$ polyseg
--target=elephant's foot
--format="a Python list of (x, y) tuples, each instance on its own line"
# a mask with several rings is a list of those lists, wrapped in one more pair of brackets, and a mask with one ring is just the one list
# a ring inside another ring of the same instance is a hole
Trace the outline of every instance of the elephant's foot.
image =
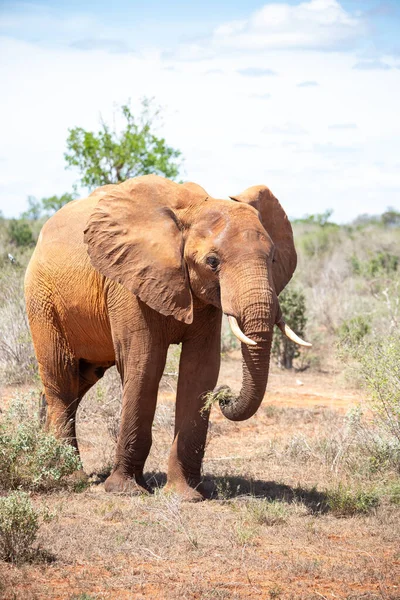
[(192, 487), (185, 481), (172, 482), (168, 482), (164, 488), (165, 492), (171, 492), (179, 495), (184, 502), (191, 502), (191, 503), (203, 501), (203, 500), (210, 499), (215, 496), (215, 485), (211, 482), (200, 482), (197, 486)]
[(148, 495), (152, 493), (151, 488), (147, 484), (143, 476), (136, 477), (136, 479), (125, 476), (115, 471), (106, 480), (104, 486), (106, 492), (117, 493), (131, 495), (139, 495), (144, 494)]

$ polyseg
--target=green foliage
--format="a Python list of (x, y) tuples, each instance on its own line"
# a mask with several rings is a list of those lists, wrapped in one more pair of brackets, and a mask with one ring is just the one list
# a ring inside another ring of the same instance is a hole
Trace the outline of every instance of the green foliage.
[(9, 221), (8, 228), (8, 236), (9, 242), (13, 244), (18, 247), (25, 247), (34, 245), (34, 240), (32, 230), (28, 222), (23, 219), (17, 220), (18, 219), (13, 219)]
[(47, 218), (56, 212), (66, 204), (77, 198), (77, 195), (75, 191), (72, 193), (65, 193), (59, 196), (55, 195), (45, 198), (43, 198), (39, 201), (32, 196), (28, 196), (28, 209), (20, 215), (22, 219), (27, 219), (31, 221), (36, 221), (43, 217)]
[(159, 114), (159, 110), (152, 108), (150, 99), (143, 99), (142, 104), (142, 111), (137, 119), (133, 114), (128, 103), (120, 107), (120, 112), (124, 121), (124, 128), (119, 132), (101, 120), (101, 129), (96, 133), (87, 131), (80, 127), (70, 128), (67, 140), (67, 151), (64, 156), (69, 167), (77, 167), (81, 173), (81, 185), (91, 188), (107, 184), (122, 182), (128, 178), (148, 174), (160, 174), (175, 180), (179, 173), (179, 164), (176, 159), (180, 158), (181, 152), (167, 145), (164, 138), (157, 137), (153, 131), (154, 123)]
[(381, 217), (377, 215), (372, 215), (364, 213), (356, 217), (352, 222), (352, 226), (353, 226), (359, 229), (369, 226), (379, 225), (381, 222)]
[(287, 522), (289, 514), (288, 505), (279, 500), (259, 499), (255, 500), (252, 500), (245, 505), (250, 519), (259, 525), (273, 526), (283, 524)]
[(370, 333), (371, 329), (369, 321), (364, 316), (360, 315), (352, 318), (348, 321), (343, 322), (339, 328), (338, 332), (340, 344), (345, 344), (353, 346), (361, 342), (364, 337)]
[[(293, 331), (301, 337), (304, 335), (304, 330), (307, 323), (305, 297), (303, 292), (290, 285), (282, 291), (279, 297), (279, 302), (285, 321)], [(293, 367), (293, 360), (300, 355), (297, 345), (292, 342), (286, 336), (280, 335), (277, 331), (273, 339), (272, 350), (272, 354), (280, 367), (290, 369)]]
[(46, 215), (50, 215), (56, 212), (66, 204), (72, 201), (77, 197), (76, 193), (65, 193), (60, 196), (55, 195), (47, 198), (42, 198), (41, 202), (43, 209)]
[(379, 250), (369, 260), (365, 261), (360, 260), (354, 253), (350, 259), (352, 270), (355, 275), (360, 275), (368, 279), (375, 278), (379, 276), (389, 276), (397, 271), (399, 263), (399, 256), (392, 254), (387, 251)]
[(387, 491), (390, 503), (395, 505), (400, 506), (400, 481), (396, 482), (393, 482), (390, 486), (389, 484)]
[(386, 227), (399, 227), (400, 225), (400, 212), (397, 211), (393, 208), (389, 207), (381, 216), (381, 220), (383, 225)]
[[(350, 337), (345, 338), (340, 346), (341, 357), (347, 361), (349, 357), (355, 361), (357, 368), (357, 372), (363, 386), (368, 393), (367, 400), (378, 421), (383, 432), (395, 441), (396, 448), (400, 448), (400, 338), (396, 335), (388, 336), (375, 334), (372, 339), (367, 337), (359, 339)], [(400, 454), (398, 466), (400, 468)]]
[(300, 241), (300, 247), (307, 257), (311, 258), (320, 256), (325, 254), (332, 250), (338, 242), (340, 235), (340, 228), (334, 224), (327, 224), (322, 227), (320, 226), (316, 229), (306, 232), (302, 237)]
[(375, 491), (368, 491), (362, 490), (354, 491), (341, 484), (338, 487), (326, 492), (326, 498), (327, 506), (331, 512), (337, 516), (344, 516), (342, 517), (352, 516), (358, 514), (369, 514), (379, 503), (379, 494)]
[(56, 488), (65, 484), (65, 478), (81, 467), (80, 459), (73, 447), (64, 441), (56, 438), (53, 433), (45, 431), (39, 426), (39, 416), (32, 397), (26, 395), (15, 397), (0, 423), (0, 489), (13, 489), (22, 488), (32, 490)]
[(42, 213), (42, 207), (41, 202), (37, 201), (37, 199), (33, 196), (28, 196), (27, 200), (28, 204), (28, 209), (20, 215), (22, 219), (27, 219), (33, 221), (37, 221), (41, 217)]
[(293, 219), (292, 222), (296, 224), (302, 223), (305, 224), (316, 225), (321, 227), (330, 226), (339, 227), (333, 223), (329, 220), (333, 213), (333, 209), (329, 209), (322, 213), (318, 213), (305, 216), (299, 219)]
[(10, 562), (16, 563), (20, 563), (29, 559), (32, 555), (32, 545), (35, 541), (39, 527), (39, 514), (34, 508), (27, 493), (19, 491), (16, 491), (7, 496), (0, 498), (0, 559)]

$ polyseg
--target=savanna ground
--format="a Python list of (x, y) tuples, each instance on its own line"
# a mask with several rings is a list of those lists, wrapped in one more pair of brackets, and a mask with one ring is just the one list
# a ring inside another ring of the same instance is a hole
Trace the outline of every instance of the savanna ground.
[[(147, 498), (105, 494), (103, 485), (112, 461), (119, 421), (120, 385), (112, 368), (83, 401), (79, 410), (78, 434), (84, 469), (92, 475), (89, 487), (79, 491), (73, 481), (40, 489), (36, 474), (58, 469), (45, 456), (58, 451), (52, 442), (41, 438), (39, 471), (25, 472), (24, 449), (32, 429), (24, 425), (14, 440), (20, 412), (15, 412), (15, 428), (5, 442), (7, 409), (16, 400), (28, 407), (27, 424), (36, 423), (40, 385), (25, 313), (22, 291), (23, 274), (42, 221), (0, 219), (0, 502), (22, 483), (41, 518), (33, 552), (26, 561), (2, 562), (0, 542), (0, 598), (5, 600), (62, 599), (74, 600), (159, 598), (174, 599), (248, 598), (382, 600), (400, 599), (400, 347), (400, 214), (390, 211), (374, 219), (362, 217), (351, 225), (339, 226), (329, 222), (329, 215), (315, 215), (293, 224), (300, 262), (288, 295), (280, 297), (286, 320), (298, 333), (313, 342), (313, 348), (293, 358), (296, 369), (286, 370), (275, 366), (280, 350), (276, 348), (265, 400), (255, 417), (243, 423), (228, 422), (213, 405), (203, 476), (216, 482), (217, 498), (198, 504), (186, 504), (162, 491), (173, 430), (177, 361), (177, 351), (173, 349), (161, 385), (147, 472), (155, 493)], [(239, 390), (241, 378), (240, 353), (225, 331), (220, 382)], [(1, 472), (1, 465), (13, 466), (14, 451), (23, 469), (13, 481)], [(299, 310), (301, 296), (304, 310)]]
[[(219, 498), (198, 504), (184, 504), (175, 496), (162, 493), (169, 447), (172, 441), (174, 406), (174, 377), (164, 376), (154, 426), (153, 445), (147, 467), (155, 492), (152, 497), (130, 497), (105, 494), (102, 483), (113, 453), (118, 407), (118, 383), (113, 373), (82, 404), (79, 417), (79, 437), (84, 469), (93, 474), (91, 487), (79, 493), (64, 490), (31, 496), (36, 507), (46, 507), (52, 517), (40, 526), (38, 541), (47, 556), (20, 567), (0, 562), (0, 598), (8, 599), (182, 598), (383, 599), (400, 598), (400, 490), (394, 473), (377, 473), (369, 463), (370, 458), (355, 437), (354, 428), (359, 426), (356, 408), (360, 400), (360, 392), (350, 389), (343, 377), (332, 374), (296, 373), (273, 368), (266, 397), (256, 416), (245, 423), (230, 423), (213, 407), (203, 475), (215, 480)], [(240, 355), (234, 352), (223, 359), (220, 380), (236, 389), (240, 384)], [(3, 390), (3, 403), (16, 391), (8, 387)]]

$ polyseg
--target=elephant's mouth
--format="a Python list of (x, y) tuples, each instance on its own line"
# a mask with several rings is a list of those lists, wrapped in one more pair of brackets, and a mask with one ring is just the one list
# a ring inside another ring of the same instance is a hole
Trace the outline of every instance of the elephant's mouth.
[[(275, 323), (286, 337), (295, 343), (301, 346), (306, 347), (311, 347), (312, 344), (303, 340), (287, 325), (283, 319), (280, 310), (279, 313), (279, 320)], [(236, 318), (231, 315), (227, 315), (229, 324), (232, 332), (239, 341), (250, 346), (254, 346), (258, 344), (257, 343), (244, 334), (240, 327)]]

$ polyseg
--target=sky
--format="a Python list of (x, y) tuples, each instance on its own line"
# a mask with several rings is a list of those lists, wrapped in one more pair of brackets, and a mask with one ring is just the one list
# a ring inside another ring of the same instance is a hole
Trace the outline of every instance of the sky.
[(27, 208), (27, 196), (39, 198), (70, 192), (80, 173), (65, 169), (64, 155), (68, 129), (77, 126), (96, 131), (101, 118), (112, 124), (117, 106), (130, 100), (135, 111), (139, 110), (142, 97), (152, 97), (163, 109), (158, 131), (170, 145), (181, 150), (184, 160), (181, 178), (201, 184), (212, 197), (226, 198), (256, 184), (267, 184), (292, 218), (333, 209), (336, 222), (348, 222), (361, 214), (380, 214), (389, 206), (400, 211), (400, 0), (225, 0), (145, 0), (82, 0), (0, 1), (0, 186), (0, 209), (5, 217), (17, 216)]

